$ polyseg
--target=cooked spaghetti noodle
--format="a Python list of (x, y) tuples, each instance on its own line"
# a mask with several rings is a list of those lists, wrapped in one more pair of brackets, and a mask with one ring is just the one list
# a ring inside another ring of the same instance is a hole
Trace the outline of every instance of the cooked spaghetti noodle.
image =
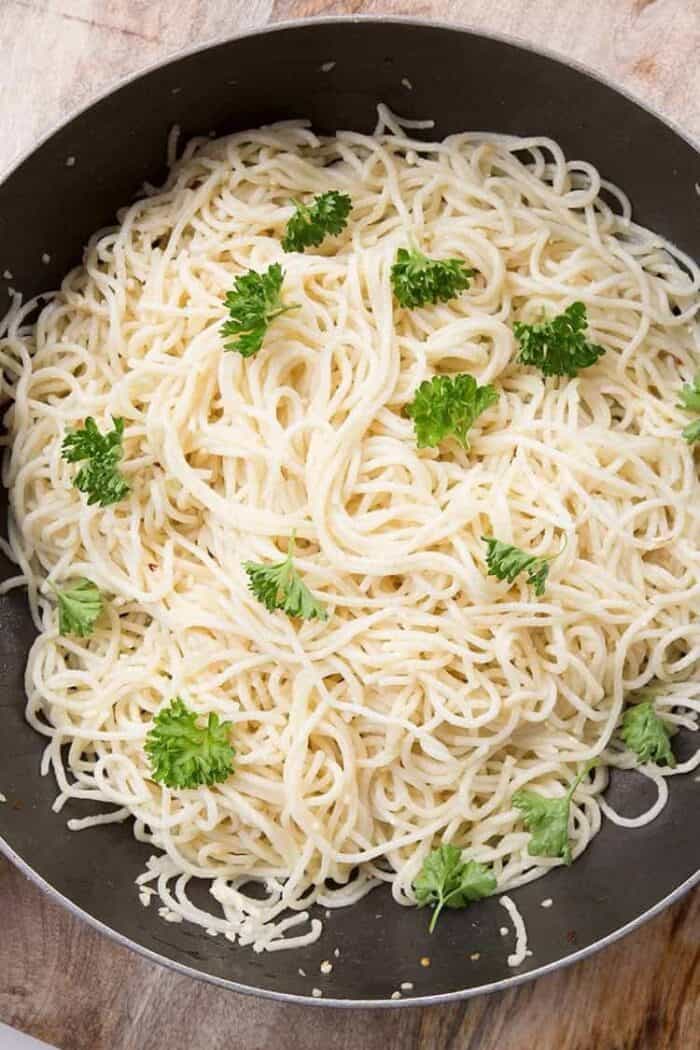
[[(72, 828), (133, 818), (134, 834), (156, 850), (141, 883), (155, 882), (165, 919), (187, 919), (260, 950), (293, 947), (317, 939), (321, 926), (307, 908), (349, 905), (379, 882), (390, 882), (397, 903), (413, 903), (412, 883), (430, 849), (452, 840), (493, 868), (500, 892), (537, 877), (560, 860), (533, 858), (512, 795), (523, 786), (562, 795), (585, 759), (605, 759), (575, 794), (571, 839), (577, 857), (599, 829), (608, 764), (630, 764), (612, 738), (627, 694), (656, 682), (670, 720), (694, 728), (700, 704), (700, 490), (692, 449), (679, 435), (688, 418), (677, 405), (679, 388), (695, 371), (699, 274), (694, 263), (633, 222), (627, 197), (548, 139), (460, 133), (440, 142), (419, 141), (382, 106), (375, 136), (347, 132), (319, 139), (304, 122), (288, 122), (215, 140), (191, 140), (164, 183), (121, 212), (118, 226), (94, 235), (79, 265), (48, 301), (12, 305), (0, 348), (8, 410), (4, 479), (11, 497), (9, 551), (21, 569), (5, 587), (26, 583), (38, 632), (27, 666), (28, 720), (48, 738), (43, 767), (58, 779), (57, 810), (70, 798), (112, 805), (109, 814), (71, 821)], [(153, 781), (143, 742), (155, 715), (176, 694), (195, 710), (233, 722), (235, 773), (213, 787), (173, 790)], [(419, 450), (405, 408), (421, 380), (458, 371), (498, 386), (501, 399), (477, 421), (468, 453), (453, 443)], [(608, 352), (574, 380), (550, 380), (519, 364), (511, 323), (557, 312), (574, 300), (585, 302), (592, 336)], [(285, 266), (285, 296), (300, 307), (275, 319), (257, 356), (246, 360), (222, 347), (223, 298), (237, 274), (275, 262)], [(61, 452), (63, 436), (90, 416), (104, 429), (123, 416), (127, 499), (108, 508), (87, 505)], [(457, 256), (477, 272), (469, 291), (449, 303), (408, 311), (393, 301), (389, 271), (398, 249), (411, 242), (437, 258)], [(266, 610), (249, 591), (242, 561), (279, 561), (294, 529), (303, 579), (329, 610), (329, 621), (297, 622)], [(312, 253), (283, 255), (280, 245), (291, 201), (336, 188), (352, 196), (352, 223)], [(487, 533), (544, 556), (558, 551), (543, 598), (536, 598), (521, 577), (512, 586), (485, 575), (483, 537)], [(51, 586), (85, 575), (110, 599), (90, 639), (60, 636)], [(211, 879), (212, 912), (196, 908), (186, 893), (190, 878)], [(648, 766), (664, 803), (667, 772)], [(245, 892), (252, 879), (265, 885), (264, 896)]]

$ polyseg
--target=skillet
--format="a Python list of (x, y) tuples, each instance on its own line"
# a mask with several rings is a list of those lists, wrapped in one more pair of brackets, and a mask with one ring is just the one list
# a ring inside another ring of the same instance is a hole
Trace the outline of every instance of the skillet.
[[(548, 135), (559, 141), (567, 156), (586, 159), (630, 195), (637, 219), (700, 259), (700, 228), (695, 184), (700, 176), (700, 154), (682, 133), (627, 96), (583, 70), (509, 41), (446, 26), (403, 19), (337, 19), (286, 24), (201, 48), (131, 78), (63, 124), (18, 163), (0, 186), (0, 238), (2, 262), (25, 297), (56, 288), (93, 231), (112, 222), (117, 208), (132, 199), (144, 181), (163, 178), (166, 135), (174, 124), (182, 126), (182, 142), (194, 134), (230, 131), (290, 117), (308, 116), (317, 131), (372, 130), (379, 99), (406, 118), (435, 118), (434, 138), (465, 129)], [(425, 912), (396, 906), (385, 887), (328, 919), (321, 942), (299, 951), (255, 954), (186, 924), (168, 924), (140, 904), (134, 881), (151, 851), (133, 839), (129, 825), (106, 825), (78, 834), (67, 831), (66, 819), (88, 815), (85, 806), (73, 800), (58, 816), (50, 811), (56, 788), (52, 778), (38, 775), (42, 742), (24, 720), (23, 669), (34, 634), (23, 591), (0, 596), (0, 788), (9, 801), (0, 807), (0, 847), (20, 868), (71, 910), (110, 935), (156, 961), (238, 991), (318, 1004), (398, 1006), (409, 1002), (436, 1003), (506, 987), (574, 961), (611, 942), (667, 906), (700, 880), (700, 838), (692, 824), (700, 790), (690, 774), (672, 779), (669, 803), (655, 822), (632, 832), (607, 823), (573, 868), (560, 868), (512, 894), (526, 921), (532, 955), (515, 971), (506, 964), (514, 936), (500, 937), (499, 927), (511, 924), (494, 898), (450, 914), (430, 937)], [(607, 797), (622, 812), (634, 814), (649, 806), (654, 788), (639, 774), (614, 775)], [(337, 946), (341, 953), (330, 977), (312, 978)], [(674, 747), (681, 760), (694, 751), (693, 741), (682, 734)], [(404, 981), (414, 988), (397, 1002), (390, 995)], [(323, 985), (324, 999), (310, 999), (312, 985)], [(0, 557), (2, 579), (17, 571)], [(193, 896), (204, 906), (209, 896), (203, 886)]]

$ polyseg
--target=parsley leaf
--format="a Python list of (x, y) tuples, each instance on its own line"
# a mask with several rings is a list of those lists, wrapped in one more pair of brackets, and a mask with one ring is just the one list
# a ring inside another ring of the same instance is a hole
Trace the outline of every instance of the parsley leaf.
[(682, 432), (683, 437), (690, 445), (700, 440), (700, 419), (699, 419), (687, 425)]
[(293, 564), (295, 535), (293, 532), (289, 541), (287, 557), (283, 561), (269, 565), (247, 561), (242, 564), (249, 578), (249, 589), (269, 611), (282, 610), (289, 616), (311, 619), (327, 620), (327, 614), (324, 605), (315, 599), (300, 577)]
[(60, 590), (51, 584), (57, 599), (59, 619), (59, 632), (63, 635), (76, 635), (82, 637), (86, 637), (92, 634), (95, 623), (103, 609), (103, 600), (100, 592), (96, 585), (86, 578), (81, 578), (70, 587)]
[(695, 377), (692, 384), (688, 383), (684, 385), (681, 391), (681, 402), (680, 407), (685, 408), (686, 410), (700, 413), (700, 372)]
[(309, 206), (294, 200), (296, 210), (288, 223), (282, 243), (284, 252), (303, 251), (307, 247), (320, 245), (326, 236), (339, 234), (345, 227), (353, 204), (350, 196), (334, 189), (316, 196)]
[(221, 334), (229, 340), (225, 344), (225, 349), (237, 351), (244, 357), (251, 357), (260, 350), (267, 328), (273, 319), (290, 310), (299, 308), (296, 304), (284, 304), (280, 295), (285, 273), (279, 263), (275, 263), (262, 273), (252, 270), (236, 277), (233, 290), (229, 291), (225, 298), (225, 304), (229, 312), (229, 318), (221, 325)]
[(561, 857), (568, 866), (572, 859), (568, 830), (571, 799), (576, 789), (586, 775), (598, 762), (594, 759), (585, 765), (563, 797), (547, 798), (533, 791), (522, 789), (516, 792), (513, 797), (513, 805), (521, 811), (526, 828), (531, 834), (528, 850), (529, 855), (548, 857)]
[(429, 905), (434, 908), (429, 930), (432, 934), (443, 907), (458, 909), (464, 908), (469, 902), (479, 900), (494, 892), (496, 888), (496, 880), (489, 867), (474, 861), (463, 862), (462, 851), (452, 844), (445, 844), (434, 850), (424, 860), (422, 868), (414, 883), (414, 889), (419, 907)]
[(455, 258), (444, 260), (432, 260), (418, 250), (400, 248), (397, 253), (396, 260), (391, 269), (391, 280), (394, 293), (401, 307), (413, 308), (448, 301), (470, 286), (470, 278), (474, 275), (474, 271), (466, 268), (463, 260)]
[(513, 583), (517, 576), (524, 571), (527, 572), (528, 583), (532, 585), (536, 596), (540, 597), (544, 594), (545, 586), (548, 576), (550, 562), (561, 554), (564, 547), (555, 555), (548, 557), (539, 557), (529, 554), (516, 546), (505, 543), (493, 537), (481, 536), (482, 540), (487, 544), (487, 557), (488, 575), (492, 575), (509, 583)]
[(154, 718), (153, 726), (146, 736), (145, 750), (151, 761), (152, 779), (172, 788), (190, 788), (224, 782), (233, 771), (233, 759), (236, 752), (231, 745), (229, 735), (233, 723), (220, 721), (217, 714), (210, 712), (206, 726), (197, 725), (197, 713), (188, 709), (182, 699), (176, 697)]
[(102, 436), (93, 417), (87, 417), (84, 427), (69, 431), (65, 437), (62, 446), (62, 455), (69, 462), (87, 461), (79, 470), (73, 484), (81, 491), (88, 494), (88, 504), (98, 503), (104, 507), (121, 501), (130, 491), (129, 484), (121, 474), (117, 465), (123, 454), (122, 440), (124, 429), (124, 419), (113, 417), (114, 429)]
[[(679, 406), (690, 412), (700, 413), (700, 372), (695, 377), (692, 384), (685, 384), (682, 389), (680, 397), (681, 401)], [(690, 423), (683, 429), (682, 434), (683, 438), (690, 444), (700, 440), (700, 418)]]
[(658, 716), (651, 700), (630, 705), (623, 715), (621, 737), (628, 749), (635, 752), (641, 763), (653, 762), (675, 768), (676, 760), (670, 742), (671, 726)]
[(587, 313), (584, 303), (577, 301), (572, 304), (562, 313), (554, 317), (532, 325), (516, 322), (513, 326), (514, 333), (520, 344), (519, 362), (526, 365), (532, 365), (540, 369), (544, 376), (576, 376), (579, 369), (591, 366), (605, 353), (605, 347), (586, 341)]
[(454, 376), (437, 376), (422, 382), (415, 393), (413, 402), (406, 407), (406, 414), (413, 419), (418, 447), (435, 446), (446, 437), (453, 436), (465, 450), (469, 450), (468, 432), (478, 416), (498, 401), (499, 394), (492, 385), (479, 386), (473, 376), (465, 373)]

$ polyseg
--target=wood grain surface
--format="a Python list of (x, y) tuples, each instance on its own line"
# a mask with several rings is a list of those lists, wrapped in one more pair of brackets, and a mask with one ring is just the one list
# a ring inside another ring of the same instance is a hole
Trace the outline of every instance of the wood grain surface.
[[(629, 937), (587, 961), (506, 993), (451, 1006), (392, 1011), (340, 1011), (287, 1006), (228, 993), (160, 968), (108, 940), (47, 899), (6, 862), (0, 860), (0, 1019), (65, 1050), (432, 1050), (698, 1050), (700, 1046), (700, 895), (697, 891)], [(653, 105), (696, 137), (700, 137), (700, 0), (345, 0), (0, 0), (0, 164), (2, 168), (55, 122), (124, 75), (192, 44), (286, 18), (341, 14), (399, 14), (447, 20), (518, 37), (586, 63)]]

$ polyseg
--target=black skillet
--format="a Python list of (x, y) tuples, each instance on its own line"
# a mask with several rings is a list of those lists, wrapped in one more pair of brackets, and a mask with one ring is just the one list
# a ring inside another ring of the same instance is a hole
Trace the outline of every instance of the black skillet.
[[(193, 134), (240, 129), (283, 118), (307, 116), (319, 132), (347, 128), (371, 131), (378, 99), (408, 118), (436, 118), (436, 136), (467, 129), (547, 135), (557, 139), (569, 157), (586, 158), (629, 193), (637, 218), (700, 259), (700, 228), (695, 184), (700, 178), (700, 155), (683, 135), (634, 101), (584, 71), (510, 42), (439, 25), (389, 19), (335, 19), (281, 26), (207, 47), (167, 62), (126, 82), (64, 124), (18, 164), (0, 187), (0, 267), (27, 296), (56, 287), (94, 230), (108, 224), (144, 181), (163, 176), (166, 135), (174, 123), (182, 126), (183, 140)], [(427, 912), (398, 907), (384, 889), (328, 919), (321, 942), (301, 951), (255, 954), (189, 925), (167, 924), (139, 902), (134, 882), (150, 852), (134, 840), (129, 826), (106, 826), (77, 834), (67, 831), (66, 819), (88, 812), (78, 802), (53, 815), (54, 781), (38, 775), (42, 742), (24, 721), (23, 667), (34, 634), (23, 593), (15, 591), (0, 600), (0, 788), (9, 801), (0, 807), (0, 843), (13, 861), (78, 915), (157, 961), (236, 989), (280, 998), (307, 997), (317, 985), (325, 995), (309, 1002), (399, 1005), (389, 997), (405, 981), (415, 986), (401, 1001), (437, 1002), (503, 987), (556, 968), (612, 941), (677, 898), (700, 878), (700, 842), (696, 822), (699, 787), (690, 775), (673, 778), (668, 806), (653, 824), (634, 831), (606, 824), (585, 855), (570, 869), (561, 869), (513, 894), (526, 920), (532, 954), (516, 971), (506, 965), (514, 937), (498, 935), (507, 913), (492, 899), (446, 915), (433, 936), (427, 933)], [(634, 772), (614, 779), (608, 796), (626, 812), (638, 812), (650, 802), (649, 783)], [(329, 957), (336, 964), (330, 977), (319, 976), (319, 963)], [(689, 755), (694, 744), (685, 738), (676, 747)], [(4, 577), (14, 571), (3, 562)]]

